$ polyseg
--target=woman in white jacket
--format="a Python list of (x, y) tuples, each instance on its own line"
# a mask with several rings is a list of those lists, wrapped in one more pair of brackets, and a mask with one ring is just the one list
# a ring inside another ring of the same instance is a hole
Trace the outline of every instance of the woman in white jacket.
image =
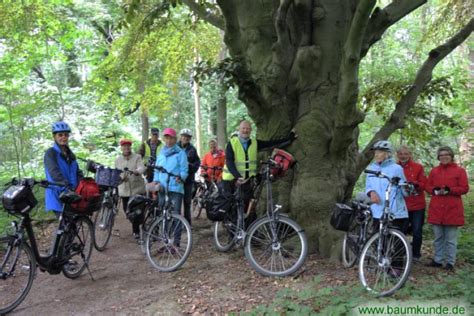
[[(138, 154), (132, 153), (131, 149), (132, 141), (127, 139), (122, 139), (120, 143), (122, 154), (115, 161), (115, 168), (122, 170), (127, 170), (131, 173), (122, 173), (122, 178), (123, 182), (118, 186), (119, 195), (121, 198), (124, 211), (126, 211), (129, 198), (134, 195), (141, 194), (145, 194), (145, 183), (142, 175), (146, 169), (143, 163), (142, 157)], [(133, 227), (133, 234), (135, 239), (139, 239), (139, 227), (144, 218), (138, 218), (132, 223)]]

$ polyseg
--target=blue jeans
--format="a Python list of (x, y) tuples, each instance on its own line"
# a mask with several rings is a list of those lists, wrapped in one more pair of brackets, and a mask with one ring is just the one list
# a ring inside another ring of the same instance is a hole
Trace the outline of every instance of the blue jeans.
[(457, 244), (458, 228), (457, 226), (439, 225), (432, 225), (435, 236), (434, 245), (435, 254), (434, 257), (434, 261), (438, 263), (443, 263), (445, 256), (446, 258), (446, 263), (454, 266), (456, 257)]
[[(183, 199), (183, 194), (181, 193), (173, 192), (169, 192), (169, 197), (170, 201), (172, 204), (172, 208), (171, 212), (180, 215), (181, 213), (181, 206)], [(171, 227), (170, 230), (175, 232), (174, 237), (174, 244), (179, 247), (181, 236), (182, 229), (181, 225), (181, 221), (178, 227), (174, 228), (175, 227)], [(164, 205), (165, 201), (165, 196), (164, 192), (160, 192), (159, 195), (159, 206), (161, 207)]]
[(424, 210), (409, 211), (408, 213), (409, 217), (409, 221), (411, 225), (413, 238), (412, 245), (413, 256), (416, 258), (421, 258), (422, 234), (422, 230), (424, 222), (425, 216), (425, 210)]

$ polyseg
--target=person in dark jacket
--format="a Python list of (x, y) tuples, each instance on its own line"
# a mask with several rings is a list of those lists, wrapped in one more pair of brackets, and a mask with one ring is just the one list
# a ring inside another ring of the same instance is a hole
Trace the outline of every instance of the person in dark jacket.
[(151, 183), (153, 180), (154, 171), (152, 167), (156, 160), (156, 158), (163, 147), (163, 142), (159, 138), (159, 128), (151, 128), (151, 138), (146, 141), (142, 143), (137, 153), (142, 156), (144, 165), (147, 167), (146, 174), (147, 183)]
[(190, 129), (182, 129), (180, 132), (180, 140), (178, 145), (185, 151), (187, 157), (188, 163), (188, 176), (185, 181), (184, 186), (184, 196), (183, 200), (184, 208), (184, 216), (188, 221), (191, 225), (191, 205), (193, 190), (195, 174), (200, 166), (200, 159), (196, 149), (191, 143), (192, 133)]
[[(71, 129), (68, 124), (62, 121), (59, 121), (52, 124), (52, 132), (54, 141), (54, 145), (45, 152), (44, 159), (44, 163), (46, 178), (49, 181), (58, 183), (62, 183), (69, 189), (74, 190), (77, 186), (79, 182), (83, 177), (83, 173), (79, 168), (75, 155), (68, 146), (69, 137), (71, 132)], [(63, 209), (63, 204), (59, 199), (59, 195), (65, 189), (60, 187), (52, 186), (45, 189), (45, 207), (46, 211), (54, 211), (58, 219)]]
[(408, 182), (413, 184), (415, 188), (416, 193), (417, 194), (405, 197), (405, 200), (408, 211), (409, 219), (409, 224), (411, 225), (413, 237), (412, 248), (414, 260), (418, 262), (421, 258), (422, 232), (425, 216), (426, 201), (424, 192), (427, 179), (422, 165), (413, 161), (410, 149), (405, 145), (400, 147), (397, 151), (398, 164), (402, 166), (405, 177)]
[[(225, 153), (225, 165), (221, 185), (223, 190), (229, 194), (233, 194), (237, 185), (245, 183), (242, 187), (242, 192), (245, 210), (248, 210), (248, 206), (253, 194), (251, 186), (246, 180), (250, 177), (257, 175), (257, 152), (263, 150), (273, 147), (283, 147), (292, 143), (297, 137), (296, 133), (292, 130), (286, 138), (276, 140), (264, 141), (251, 138), (252, 127), (249, 121), (243, 120), (239, 126), (239, 132), (237, 136), (232, 136), (226, 146)], [(246, 223), (247, 227), (256, 217), (256, 214), (247, 214)]]
[(436, 267), (442, 267), (444, 259), (446, 259), (445, 269), (449, 271), (454, 269), (456, 256), (458, 227), (464, 225), (464, 210), (461, 196), (467, 193), (469, 190), (467, 175), (465, 170), (454, 162), (454, 152), (448, 145), (438, 148), (437, 155), (440, 165), (432, 169), (429, 175), (426, 187), (426, 192), (432, 195), (428, 210), (428, 223), (432, 224), (435, 236), (434, 245), (435, 252), (434, 257), (429, 266)]

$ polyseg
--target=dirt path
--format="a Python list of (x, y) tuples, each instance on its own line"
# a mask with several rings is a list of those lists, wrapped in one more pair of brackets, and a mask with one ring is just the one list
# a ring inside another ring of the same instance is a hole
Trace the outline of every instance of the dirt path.
[(242, 249), (223, 254), (215, 251), (212, 245), (211, 223), (204, 219), (193, 222), (193, 232), (194, 242), (191, 254), (184, 266), (178, 271), (171, 273), (161, 273), (152, 268), (131, 235), (131, 226), (121, 213), (116, 222), (115, 229), (107, 250), (101, 254), (94, 250), (90, 265), (95, 282), (85, 272), (78, 280), (70, 280), (61, 275), (51, 275), (39, 272), (28, 297), (15, 311), (14, 315), (99, 314), (153, 314), (162, 313), (174, 315), (185, 314), (221, 313), (248, 310), (260, 304), (269, 303), (279, 290), (286, 287), (301, 287), (317, 275), (321, 276), (327, 285), (338, 285), (357, 280), (356, 271), (343, 269), (340, 265), (313, 257), (308, 258), (303, 271), (299, 276), (292, 278), (269, 278), (260, 276), (247, 264)]

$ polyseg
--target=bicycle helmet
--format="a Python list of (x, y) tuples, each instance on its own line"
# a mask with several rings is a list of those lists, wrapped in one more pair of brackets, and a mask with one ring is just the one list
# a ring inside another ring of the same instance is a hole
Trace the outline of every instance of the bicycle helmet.
[(66, 122), (62, 121), (58, 121), (52, 124), (52, 132), (53, 134), (61, 132), (71, 132), (71, 128), (70, 127)]
[(180, 132), (180, 135), (185, 135), (191, 137), (192, 137), (192, 133), (190, 129), (184, 128), (186, 129), (182, 129)]
[(373, 145), (372, 149), (375, 150), (379, 150), (383, 151), (392, 152), (393, 150), (393, 148), (390, 142), (385, 140), (380, 140), (382, 141), (378, 141)]

